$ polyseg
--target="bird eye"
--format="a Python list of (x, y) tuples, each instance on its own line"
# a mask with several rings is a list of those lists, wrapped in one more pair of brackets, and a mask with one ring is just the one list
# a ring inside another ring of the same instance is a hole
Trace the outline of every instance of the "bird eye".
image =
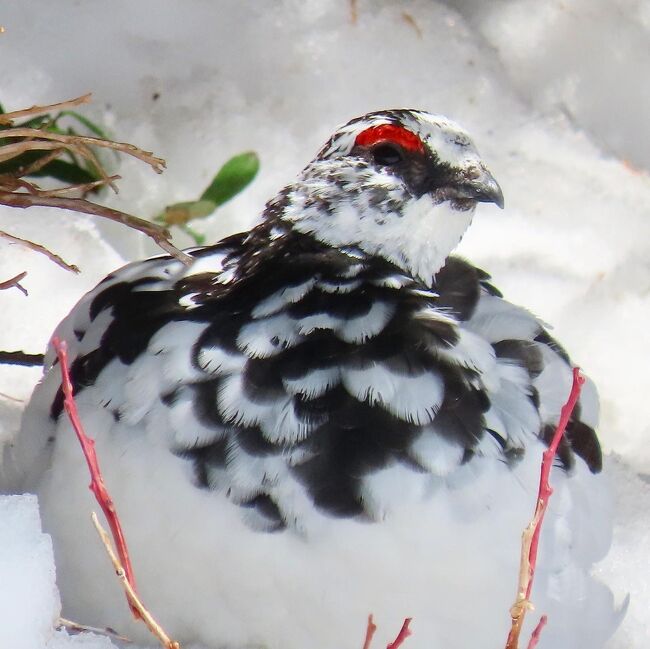
[(395, 165), (403, 160), (403, 154), (400, 148), (393, 144), (384, 142), (376, 145), (372, 149), (372, 153), (375, 163), (382, 165)]

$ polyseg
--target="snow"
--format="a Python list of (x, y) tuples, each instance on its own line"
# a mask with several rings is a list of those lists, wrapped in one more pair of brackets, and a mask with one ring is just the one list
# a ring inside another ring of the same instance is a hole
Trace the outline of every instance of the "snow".
[(52, 545), (50, 537), (42, 533), (36, 497), (29, 495), (3, 497), (0, 501), (0, 535), (3, 550), (0, 559), (0, 583), (4, 584), (0, 592), (0, 626), (5, 645), (21, 649), (45, 645), (51, 634), (52, 626), (59, 614), (60, 602), (56, 587)]
[[(602, 406), (601, 440), (611, 456), (607, 465), (618, 503), (612, 551), (599, 570), (621, 600), (630, 593), (629, 611), (611, 649), (646, 646), (650, 592), (646, 578), (650, 539), (648, 476), (650, 472), (650, 407), (645, 352), (649, 347), (650, 160), (647, 116), (650, 112), (650, 0), (589, 0), (536, 2), (532, 0), (358, 1), (356, 23), (348, 0), (283, 0), (269, 5), (250, 0), (114, 1), (109, 12), (100, 0), (54, 2), (40, 2), (36, 12), (25, 3), (7, 3), (0, 20), (6, 31), (0, 37), (1, 101), (8, 111), (94, 91), (94, 103), (86, 113), (109, 127), (116, 139), (133, 142), (167, 159), (168, 170), (160, 177), (135, 159), (120, 162), (120, 195), (106, 197), (112, 206), (140, 215), (154, 216), (165, 204), (198, 197), (216, 169), (228, 156), (252, 148), (262, 159), (261, 176), (242, 195), (196, 227), (213, 240), (254, 224), (265, 201), (305, 165), (337, 124), (374, 109), (399, 106), (418, 107), (447, 115), (468, 129), (505, 192), (506, 210), (480, 210), (459, 251), (492, 273), (496, 283), (513, 302), (524, 304), (555, 327), (555, 332), (600, 388)], [(44, 243), (84, 271), (75, 277), (29, 251), (0, 241), (0, 280), (27, 269), (28, 299), (14, 289), (2, 292), (1, 349), (40, 352), (56, 324), (86, 290), (124, 261), (158, 251), (142, 236), (111, 224), (71, 215), (64, 220), (50, 211), (0, 209), (1, 229)], [(58, 613), (50, 546), (39, 524), (33, 499), (3, 499), (0, 504), (0, 601), (2, 645), (32, 649), (111, 646), (107, 638), (47, 636)], [(38, 372), (34, 369), (0, 367), (0, 444), (11, 439)], [(24, 592), (41, 601), (21, 607)], [(191, 243), (178, 235), (179, 246)]]

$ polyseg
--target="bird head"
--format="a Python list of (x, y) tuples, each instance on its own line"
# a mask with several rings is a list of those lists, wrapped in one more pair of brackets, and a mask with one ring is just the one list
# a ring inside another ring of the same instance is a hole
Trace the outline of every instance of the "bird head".
[(280, 217), (297, 231), (311, 235), (326, 244), (341, 248), (354, 247), (370, 255), (382, 256), (429, 285), (470, 224), (477, 202), (491, 202), (503, 208), (503, 197), (500, 187), (487, 168), (465, 130), (447, 118), (416, 110), (388, 110), (368, 114), (352, 120), (338, 129), (299, 176), (298, 181), (284, 190)]

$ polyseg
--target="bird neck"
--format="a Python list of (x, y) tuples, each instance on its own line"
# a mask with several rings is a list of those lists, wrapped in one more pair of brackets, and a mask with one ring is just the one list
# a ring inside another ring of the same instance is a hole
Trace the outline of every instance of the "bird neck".
[(322, 173), (313, 164), (307, 168), (298, 182), (287, 187), (266, 206), (265, 218), (278, 224), (281, 229), (288, 226), (294, 231), (311, 236), (323, 243), (338, 249), (357, 248), (367, 254), (383, 258), (429, 286), (451, 252), (458, 244), (471, 221), (474, 210), (455, 210), (447, 201), (436, 203), (429, 193), (416, 198), (401, 184), (373, 183), (373, 169), (332, 168), (331, 164), (327, 166), (327, 173)]

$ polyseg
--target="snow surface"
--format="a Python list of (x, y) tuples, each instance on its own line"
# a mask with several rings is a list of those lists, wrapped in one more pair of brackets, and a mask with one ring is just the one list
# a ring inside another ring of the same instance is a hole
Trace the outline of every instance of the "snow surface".
[[(135, 143), (166, 158), (169, 170), (160, 177), (134, 159), (120, 162), (120, 195), (106, 197), (111, 205), (139, 215), (153, 215), (168, 203), (197, 197), (220, 164), (233, 154), (251, 148), (260, 154), (263, 169), (253, 186), (214, 216), (197, 225), (212, 240), (254, 224), (265, 201), (305, 165), (337, 124), (373, 109), (406, 106), (443, 113), (463, 124), (471, 133), (505, 192), (506, 210), (479, 212), (459, 251), (491, 272), (510, 300), (526, 305), (555, 327), (555, 332), (600, 387), (603, 411), (601, 433), (618, 504), (613, 548), (599, 570), (621, 599), (630, 593), (629, 613), (611, 645), (615, 649), (648, 645), (650, 513), (650, 406), (647, 364), (650, 278), (650, 150), (648, 143), (650, 104), (650, 0), (554, 0), (358, 1), (356, 23), (348, 0), (279, 0), (272, 4), (248, 0), (111, 2), (67, 0), (4, 4), (0, 22), (7, 31), (0, 36), (0, 100), (8, 110), (94, 92), (95, 102), (87, 113), (110, 127), (115, 138)], [(144, 237), (117, 226), (71, 215), (64, 221), (52, 211), (0, 209), (1, 229), (48, 245), (84, 271), (76, 278), (27, 250), (0, 241), (0, 280), (27, 269), (28, 299), (14, 289), (1, 294), (3, 313), (0, 348), (41, 352), (53, 328), (84, 292), (123, 261), (157, 251)], [(0, 503), (0, 601), (0, 645), (36, 649), (82, 645), (91, 649), (111, 646), (106, 638), (54, 634), (44, 645), (59, 606), (52, 584), (51, 547), (40, 529), (32, 500), (9, 499)], [(0, 366), (0, 443), (11, 439), (39, 371)], [(20, 595), (33, 582), (34, 597), (26, 607)]]

